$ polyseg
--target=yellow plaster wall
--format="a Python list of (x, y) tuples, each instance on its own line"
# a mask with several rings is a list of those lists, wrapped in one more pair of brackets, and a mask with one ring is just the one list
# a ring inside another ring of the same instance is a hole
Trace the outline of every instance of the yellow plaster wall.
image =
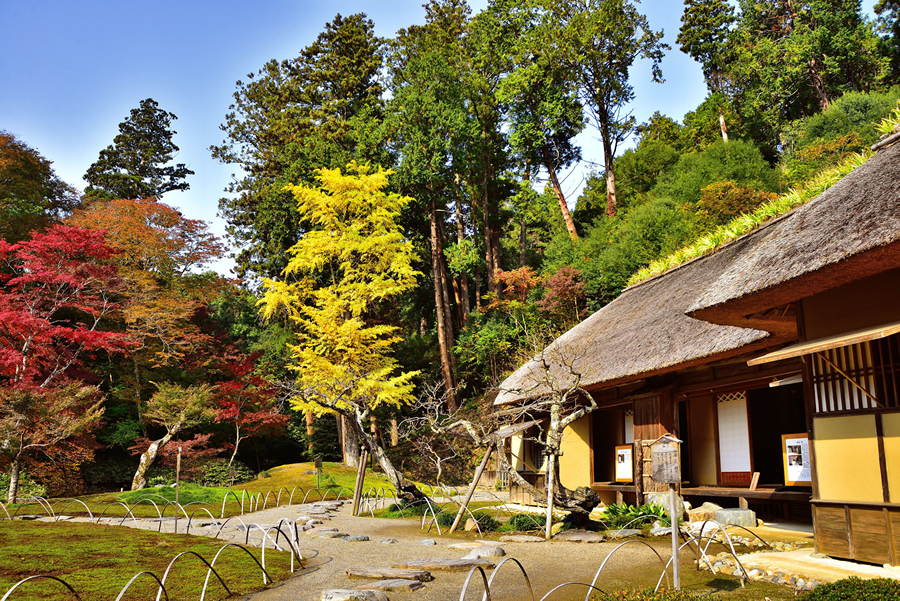
[(712, 396), (691, 398), (689, 411), (690, 419), (690, 431), (692, 455), (691, 459), (692, 485), (710, 485), (715, 486), (717, 482), (717, 474), (715, 428), (714, 414), (716, 406)]
[(888, 483), (890, 494), (890, 501), (893, 503), (900, 503), (900, 413), (882, 414), (883, 437), (888, 479)]
[(561, 446), (562, 455), (559, 459), (560, 463), (560, 479), (562, 484), (569, 489), (574, 489), (580, 486), (588, 486), (592, 483), (591, 464), (590, 431), (591, 415), (589, 414), (574, 422), (563, 431)]
[(819, 495), (822, 500), (867, 502), (883, 503), (883, 496), (875, 420), (873, 415), (814, 418), (815, 446), (815, 457)]
[(521, 433), (510, 437), (510, 449), (512, 454), (511, 461), (513, 468), (518, 471), (523, 471), (525, 468), (522, 458), (526, 457), (525, 450), (525, 442)]

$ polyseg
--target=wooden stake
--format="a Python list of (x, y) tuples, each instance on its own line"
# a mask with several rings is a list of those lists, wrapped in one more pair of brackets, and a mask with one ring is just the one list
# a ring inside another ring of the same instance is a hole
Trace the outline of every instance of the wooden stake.
[(357, 476), (354, 493), (352, 508), (352, 515), (357, 516), (359, 511), (359, 507), (362, 489), (364, 481), (368, 458), (368, 454), (367, 449), (363, 448), (360, 457)]
[(490, 442), (487, 447), (483, 458), (476, 471), (474, 478), (460, 507), (453, 523), (448, 533), (453, 533), (458, 526), (465, 511), (473, 495), (477, 485), (482, 475), (491, 454), (495, 446), (494, 442)]

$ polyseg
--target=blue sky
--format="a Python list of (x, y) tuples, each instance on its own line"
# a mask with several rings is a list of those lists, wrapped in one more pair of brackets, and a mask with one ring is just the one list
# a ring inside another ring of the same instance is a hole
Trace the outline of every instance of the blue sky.
[[(0, 41), (0, 129), (9, 130), (52, 161), (59, 176), (81, 190), (85, 185), (81, 177), (118, 132), (117, 125), (148, 96), (177, 116), (175, 142), (181, 149), (176, 159), (195, 171), (189, 192), (169, 192), (162, 200), (181, 209), (187, 217), (207, 220), (217, 234), (224, 235), (224, 223), (216, 215), (218, 202), (235, 169), (213, 162), (207, 148), (223, 140), (220, 128), (237, 82), (269, 60), (295, 57), (338, 12), (344, 15), (364, 12), (374, 21), (377, 35), (390, 36), (403, 27), (425, 21), (422, 0), (396, 0), (392, 2), (280, 0), (241, 1), (163, 0), (147, 3), (100, 0), (0, 0), (0, 21), (5, 25)], [(683, 6), (680, 0), (644, 0), (638, 5), (655, 29), (665, 30), (665, 40), (673, 47), (661, 64), (666, 84), (651, 83), (649, 65), (637, 64), (631, 74), (636, 97), (631, 110), (640, 123), (657, 110), (677, 119), (700, 103), (707, 92), (698, 65), (677, 49), (675, 42)], [(591, 129), (580, 135), (585, 163), (575, 168), (563, 182), (572, 205), (592, 163), (602, 163), (602, 151)], [(471, 0), (472, 11), (483, 9), (487, 0)], [(215, 268), (226, 273), (230, 263), (224, 262)], [(869, 15), (875, 0), (864, 0)]]

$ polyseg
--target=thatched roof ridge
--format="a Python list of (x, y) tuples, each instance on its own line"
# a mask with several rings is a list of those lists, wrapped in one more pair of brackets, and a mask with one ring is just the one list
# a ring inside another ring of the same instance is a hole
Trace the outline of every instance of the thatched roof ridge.
[(791, 212), (788, 219), (783, 219), (766, 229), (760, 242), (739, 255), (727, 269), (699, 295), (687, 309), (690, 314), (719, 323), (741, 324), (739, 316), (771, 308), (900, 264), (900, 143), (882, 150), (817, 198)]
[[(713, 356), (721, 357), (746, 351), (748, 346), (766, 339), (770, 334), (760, 330), (717, 325), (686, 316), (684, 311), (692, 304), (699, 291), (705, 289), (740, 255), (756, 244), (761, 236), (754, 231), (715, 253), (696, 259), (669, 272), (627, 289), (616, 299), (554, 341), (542, 354), (550, 366), (549, 378), (556, 380), (555, 386), (564, 389), (572, 387), (578, 374), (581, 386), (588, 390), (675, 370), (687, 364), (702, 362)], [(548, 376), (538, 355), (502, 382), (495, 404), (504, 404), (537, 396), (548, 391)]]

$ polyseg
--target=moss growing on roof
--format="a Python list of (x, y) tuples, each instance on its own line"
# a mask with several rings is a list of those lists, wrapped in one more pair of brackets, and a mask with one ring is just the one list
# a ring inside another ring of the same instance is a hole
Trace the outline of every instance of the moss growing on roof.
[(636, 272), (628, 281), (629, 287), (698, 257), (710, 253), (725, 244), (746, 234), (770, 220), (784, 214), (818, 196), (866, 161), (873, 153), (865, 152), (850, 157), (836, 167), (822, 172), (801, 188), (793, 189), (770, 202), (765, 203), (749, 214), (743, 214), (667, 257), (654, 261), (648, 266)]

